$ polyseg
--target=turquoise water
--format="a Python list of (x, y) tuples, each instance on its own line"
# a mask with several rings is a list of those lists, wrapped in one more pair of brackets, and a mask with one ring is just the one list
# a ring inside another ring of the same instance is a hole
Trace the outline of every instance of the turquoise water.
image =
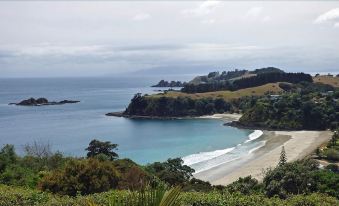
[[(196, 119), (188, 120), (133, 120), (116, 117), (106, 117), (105, 113), (123, 110), (128, 104), (133, 95), (138, 92), (147, 93), (154, 93), (154, 88), (147, 87), (160, 79), (142, 78), (127, 79), (123, 78), (55, 78), (41, 79), (0, 79), (0, 144), (14, 144), (18, 152), (22, 154), (23, 145), (34, 141), (49, 142), (54, 150), (58, 150), (67, 155), (83, 156), (86, 154), (84, 149), (93, 138), (119, 144), (118, 154), (122, 157), (127, 157), (141, 164), (157, 161), (162, 161), (172, 157), (182, 157), (203, 152), (210, 152), (234, 147), (248, 140), (248, 136), (252, 131), (223, 126), (223, 122), (219, 120)], [(7, 104), (11, 102), (16, 102), (31, 97), (43, 97), (57, 101), (66, 99), (82, 101), (76, 104), (34, 107), (22, 107)], [(253, 144), (251, 148), (257, 146)]]

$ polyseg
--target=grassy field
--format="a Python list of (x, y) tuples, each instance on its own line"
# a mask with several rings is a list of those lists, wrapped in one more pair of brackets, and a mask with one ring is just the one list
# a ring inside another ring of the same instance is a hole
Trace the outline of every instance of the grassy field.
[(322, 76), (313, 77), (313, 81), (316, 82), (318, 82), (331, 85), (334, 87), (339, 87), (339, 77), (335, 77), (334, 75), (334, 77), (326, 75), (322, 75)]
[(180, 96), (183, 97), (189, 97), (193, 99), (208, 98), (222, 98), (226, 100), (230, 100), (235, 99), (246, 96), (252, 96), (252, 95), (256, 96), (263, 95), (268, 92), (277, 93), (283, 90), (279, 87), (278, 83), (270, 83), (268, 84), (256, 87), (249, 88), (243, 89), (236, 91), (219, 91), (213, 92), (199, 93), (191, 94), (174, 91), (167, 92), (166, 95), (162, 93), (150, 96), (151, 97), (163, 97), (161, 96), (176, 98)]

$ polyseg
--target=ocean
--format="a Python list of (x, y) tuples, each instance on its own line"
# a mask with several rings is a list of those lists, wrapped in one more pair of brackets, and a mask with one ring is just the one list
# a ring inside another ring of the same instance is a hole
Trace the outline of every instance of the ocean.
[[(256, 139), (262, 134), (258, 131), (239, 129), (223, 125), (223, 121), (216, 119), (191, 119), (169, 120), (135, 120), (117, 117), (109, 117), (104, 115), (109, 112), (125, 110), (132, 96), (139, 92), (145, 94), (156, 93), (158, 88), (149, 87), (161, 79), (155, 77), (149, 78), (140, 77), (126, 78), (104, 77), (100, 78), (22, 78), (0, 79), (0, 145), (13, 144), (19, 154), (23, 154), (23, 145), (35, 142), (49, 143), (54, 151), (59, 151), (66, 155), (78, 156), (78, 157), (87, 155), (85, 149), (93, 138), (103, 141), (110, 141), (119, 145), (117, 152), (121, 158), (130, 158), (137, 163), (144, 164), (165, 160), (169, 158), (182, 157), (185, 163), (193, 167), (197, 172), (206, 170), (241, 157), (262, 146), (263, 142)], [(72, 104), (31, 107), (8, 105), (8, 103), (20, 101), (32, 97), (46, 97), (49, 101), (72, 100), (80, 100), (80, 103)]]

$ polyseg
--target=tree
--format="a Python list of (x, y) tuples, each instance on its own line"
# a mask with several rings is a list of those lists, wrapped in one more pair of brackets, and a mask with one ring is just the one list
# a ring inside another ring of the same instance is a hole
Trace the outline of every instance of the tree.
[(46, 143), (34, 141), (33, 144), (26, 144), (24, 147), (25, 153), (26, 151), (27, 156), (30, 156), (40, 158), (47, 158), (51, 156), (52, 155), (51, 146), (49, 143)]
[(15, 163), (17, 159), (17, 154), (16, 156), (15, 150), (13, 145), (6, 144), (1, 150), (0, 153), (0, 172), (1, 172), (9, 165)]
[(337, 130), (333, 132), (335, 133), (333, 134), (330, 143), (331, 141), (331, 145), (332, 147), (336, 146), (337, 138), (338, 140), (339, 134)]
[(287, 160), (286, 153), (283, 145), (282, 148), (279, 161), (278, 166), (284, 166), (286, 164)]
[(146, 166), (146, 170), (151, 173), (158, 177), (161, 180), (169, 184), (170, 185), (180, 185), (184, 183), (187, 183), (189, 180), (193, 175), (194, 169), (190, 168), (189, 166), (183, 165), (183, 160), (180, 158), (177, 158), (173, 159), (169, 159), (165, 162), (161, 163), (162, 162), (156, 162)]
[(227, 185), (226, 189), (230, 192), (240, 192), (240, 193), (248, 195), (256, 192), (262, 189), (262, 186), (259, 184), (257, 179), (250, 177), (252, 176), (247, 176), (245, 177), (241, 177), (236, 181), (228, 185)]
[(118, 154), (113, 151), (116, 150), (118, 145), (117, 144), (113, 144), (109, 141), (103, 142), (95, 139), (90, 142), (88, 147), (85, 149), (88, 151), (87, 156), (88, 158), (92, 157), (96, 157), (98, 155), (103, 155), (107, 156), (108, 159), (113, 160), (118, 158)]
[(286, 198), (291, 194), (302, 194), (310, 192), (314, 190), (316, 186), (316, 182), (312, 176), (313, 172), (318, 170), (318, 163), (313, 160), (304, 160), (302, 161), (297, 161), (289, 163), (285, 163), (284, 165), (276, 167), (275, 169), (268, 170), (264, 177), (263, 182), (266, 193), (267, 196), (271, 197), (277, 195), (282, 198)]

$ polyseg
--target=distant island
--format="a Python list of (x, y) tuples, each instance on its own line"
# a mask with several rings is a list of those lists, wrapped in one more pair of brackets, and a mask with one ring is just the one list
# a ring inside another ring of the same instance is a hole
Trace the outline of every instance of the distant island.
[(30, 99), (23, 100), (18, 103), (9, 103), (9, 105), (27, 106), (39, 106), (52, 105), (56, 105), (71, 104), (80, 102), (81, 101), (71, 100), (67, 100), (57, 101), (59, 102), (54, 101), (50, 102), (48, 99), (44, 98), (37, 98), (39, 99), (32, 98), (28, 98)]
[(186, 84), (185, 82), (177, 81), (170, 81), (170, 82), (163, 80), (159, 81), (156, 85), (150, 86), (153, 87), (184, 87), (185, 83)]

